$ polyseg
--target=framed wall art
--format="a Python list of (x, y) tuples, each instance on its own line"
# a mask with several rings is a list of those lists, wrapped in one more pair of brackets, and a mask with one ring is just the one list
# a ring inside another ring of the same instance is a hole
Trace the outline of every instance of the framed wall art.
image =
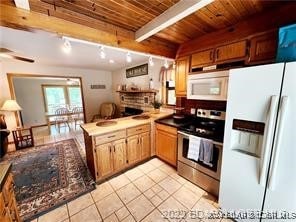
[(148, 64), (144, 64), (142, 65), (141, 65), (127, 69), (126, 70), (126, 78), (136, 77), (137, 76), (148, 75)]

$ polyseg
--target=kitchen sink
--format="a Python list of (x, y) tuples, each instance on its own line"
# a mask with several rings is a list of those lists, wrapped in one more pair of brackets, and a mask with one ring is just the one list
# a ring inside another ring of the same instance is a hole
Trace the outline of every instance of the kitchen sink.
[(96, 123), (96, 126), (105, 127), (115, 125), (117, 124), (117, 121), (108, 120), (106, 121), (101, 121)]
[(148, 119), (151, 117), (148, 115), (140, 115), (132, 117), (132, 119), (139, 120), (143, 120)]

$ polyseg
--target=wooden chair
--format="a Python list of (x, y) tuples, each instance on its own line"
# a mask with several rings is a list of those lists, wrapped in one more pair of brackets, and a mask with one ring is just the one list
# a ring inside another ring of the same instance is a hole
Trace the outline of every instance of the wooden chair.
[(93, 116), (92, 121), (93, 122), (97, 122), (98, 120), (105, 119), (110, 119), (114, 118), (114, 117), (116, 110), (116, 105), (114, 103), (108, 102), (104, 102), (106, 103), (102, 103), (100, 107), (99, 113)]
[(58, 108), (55, 112), (56, 116), (55, 117), (55, 126), (58, 127), (58, 131), (60, 134), (60, 130), (61, 124), (64, 124), (64, 126), (68, 126), (70, 132), (71, 129), (69, 123), (69, 112), (67, 108)]
[[(75, 129), (76, 131), (76, 126), (79, 125), (84, 122), (83, 108), (81, 107), (76, 107), (72, 109), (72, 120), (74, 121)], [(80, 124), (78, 123), (81, 122)]]

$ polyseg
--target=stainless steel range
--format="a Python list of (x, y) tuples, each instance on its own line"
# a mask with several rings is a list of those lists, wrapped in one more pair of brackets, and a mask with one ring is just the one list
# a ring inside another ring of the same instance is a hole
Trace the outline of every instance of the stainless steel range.
[[(225, 118), (225, 112), (212, 110), (206, 110), (198, 109), (196, 117), (188, 124), (180, 128), (178, 132), (178, 174), (182, 176), (191, 181), (210, 193), (218, 196), (219, 192), (220, 175), (221, 169), (221, 164), (223, 145), (224, 130)], [(196, 136), (202, 139), (208, 139), (212, 140), (212, 151), (211, 162), (206, 164), (203, 161), (199, 160), (196, 161), (188, 158), (189, 143), (189, 139), (190, 135)]]

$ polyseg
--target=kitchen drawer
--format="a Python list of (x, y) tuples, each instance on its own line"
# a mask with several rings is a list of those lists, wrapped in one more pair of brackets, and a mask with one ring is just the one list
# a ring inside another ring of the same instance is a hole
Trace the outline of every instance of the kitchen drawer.
[(13, 178), (11, 174), (9, 174), (2, 190), (3, 198), (6, 205), (7, 205), (12, 198), (13, 198), (14, 194), (13, 185), (14, 187)]
[(171, 127), (166, 125), (160, 124), (156, 124), (156, 128), (159, 130), (161, 130), (171, 134), (175, 134), (176, 136), (177, 132), (177, 128)]
[(150, 124), (144, 124), (146, 125), (142, 125), (140, 126), (127, 129), (127, 136), (130, 136), (143, 133), (144, 132), (150, 131)]
[(116, 140), (121, 139), (126, 137), (126, 132), (125, 130), (121, 130), (119, 131), (115, 131), (111, 133), (106, 134), (98, 136), (95, 137), (95, 145), (103, 144), (106, 143), (111, 142)]

